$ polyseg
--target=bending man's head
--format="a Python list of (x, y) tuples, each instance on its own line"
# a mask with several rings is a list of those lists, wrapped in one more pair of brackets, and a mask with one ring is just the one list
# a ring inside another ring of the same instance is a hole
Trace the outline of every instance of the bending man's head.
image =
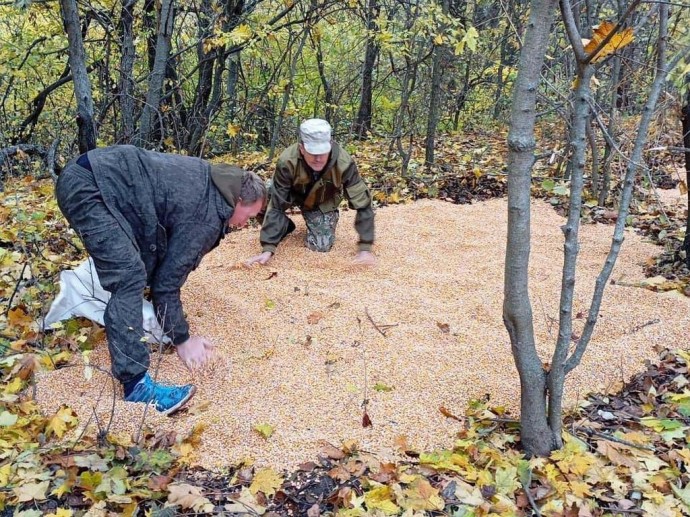
[(211, 179), (220, 192), (234, 209), (229, 221), (230, 226), (244, 227), (250, 218), (257, 216), (265, 206), (267, 197), (267, 191), (265, 183), (256, 173), (242, 169), (238, 167), (226, 164), (211, 164)]
[(256, 217), (265, 207), (267, 198), (267, 191), (265, 183), (258, 175), (250, 171), (243, 171), (241, 186), (239, 194), (233, 214), (229, 220), (229, 225), (239, 227), (245, 226), (250, 218)]

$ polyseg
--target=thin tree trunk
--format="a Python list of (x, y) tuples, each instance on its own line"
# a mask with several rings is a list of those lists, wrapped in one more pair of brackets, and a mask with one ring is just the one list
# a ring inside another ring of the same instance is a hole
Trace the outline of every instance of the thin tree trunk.
[[(324, 89), (324, 116), (325, 120), (332, 121), (333, 119), (333, 111), (334, 105), (332, 87), (327, 79), (324, 64), (323, 54), (320, 37), (314, 38), (312, 33), (312, 39), (315, 39), (317, 66), (321, 83)], [(318, 113), (314, 113), (315, 118)]]
[(158, 26), (154, 64), (149, 79), (146, 101), (141, 115), (137, 145), (142, 146), (148, 146), (151, 142), (153, 134), (163, 135), (163, 127), (156, 128), (153, 122), (162, 120), (159, 111), (167, 65), (170, 54), (172, 32), (174, 24), (174, 0), (162, 0)]
[[(441, 84), (445, 62), (446, 45), (442, 43), (434, 46), (432, 61), (432, 71), (431, 86), (429, 106), (429, 113), (427, 121), (427, 128), (425, 144), (425, 164), (429, 166), (434, 164), (434, 150), (436, 133), (438, 124), (440, 117), (440, 110), (443, 99), (441, 88)], [(442, 0), (442, 9), (444, 13), (448, 13), (449, 7), (448, 0)]]
[(548, 425), (546, 414), (546, 376), (540, 359), (536, 351), (532, 313), (528, 285), (528, 273), (530, 246), (530, 205), (531, 171), (534, 164), (536, 105), (536, 96), (542, 67), (555, 14), (556, 0), (532, 0), (528, 24), (520, 56), (517, 79), (514, 86), (508, 144), (508, 232), (505, 264), (503, 320), (510, 337), (512, 351), (519, 375), (521, 387), (521, 441), (527, 455), (546, 455), (555, 447), (556, 439)]
[(133, 9), (136, 4), (137, 0), (124, 0), (121, 12), (120, 29), (122, 44), (122, 53), (120, 63), (119, 94), (120, 115), (122, 127), (118, 139), (118, 143), (128, 144), (132, 142), (135, 135), (134, 96), (134, 85), (133, 71), (135, 56), (135, 50), (133, 40)]
[(362, 85), (360, 102), (357, 115), (354, 124), (354, 133), (360, 138), (366, 138), (372, 127), (372, 112), (373, 78), (374, 66), (378, 55), (379, 49), (373, 34), (377, 29), (376, 20), (379, 12), (379, 8), (377, 0), (368, 0), (367, 17), (366, 27), (367, 31), (367, 38), (365, 52), (365, 57), (362, 72)]
[(684, 56), (688, 54), (688, 49), (676, 55), (672, 60), (667, 62), (666, 51), (668, 33), (668, 4), (662, 3), (659, 7), (659, 35), (657, 45), (657, 53), (656, 74), (647, 100), (643, 109), (632, 153), (628, 162), (619, 204), (619, 209), (610, 250), (601, 272), (597, 278), (587, 319), (581, 336), (574, 351), (568, 359), (565, 365), (566, 375), (579, 364), (590, 340), (598, 317), (604, 290), (614, 266), (624, 238), (624, 232), (636, 175), (643, 160), (643, 152), (647, 139), (649, 127), (654, 116), (654, 110), (663, 87), (669, 70), (673, 69)]
[[(682, 110), (682, 119), (683, 145), (686, 150), (684, 154), (685, 158), (686, 180), (686, 194), (688, 198), (688, 205), (690, 208), (690, 151), (687, 150), (690, 149), (690, 74), (686, 74), (685, 80), (687, 91), (685, 99), (685, 104)], [(687, 218), (685, 235), (682, 248), (685, 252), (685, 262), (688, 268), (690, 268), (690, 209), (689, 209)]]
[(561, 447), (562, 405), (563, 386), (565, 377), (564, 366), (572, 336), (572, 311), (577, 258), (579, 249), (578, 239), (582, 204), (582, 194), (584, 178), (585, 157), (587, 144), (586, 137), (586, 128), (590, 114), (590, 82), (595, 70), (591, 64), (578, 67), (578, 84), (573, 97), (573, 122), (570, 134), (571, 162), (570, 195), (568, 219), (563, 231), (565, 236), (559, 317), (559, 333), (547, 381), (549, 404), (549, 425), (556, 440), (557, 447)]
[(61, 0), (60, 4), (64, 26), (69, 41), (69, 63), (73, 77), (74, 89), (77, 106), (77, 115), (76, 120), (78, 128), (78, 135), (79, 151), (83, 153), (96, 147), (96, 129), (94, 121), (94, 107), (90, 83), (85, 62), (85, 55), (77, 5), (75, 0)]
[(592, 194), (595, 199), (598, 195), (599, 173), (599, 149), (596, 140), (596, 135), (594, 127), (592, 125), (592, 120), (590, 116), (586, 126), (587, 138), (591, 154), (591, 182)]
[(308, 29), (303, 31), (300, 43), (292, 58), (289, 71), (289, 78), (287, 83), (284, 88), (281, 106), (271, 140), (270, 149), (268, 157), (269, 162), (273, 160), (284, 118), (284, 116), (289, 100), (296, 71), (297, 62), (302, 53), (303, 48), (309, 33)]

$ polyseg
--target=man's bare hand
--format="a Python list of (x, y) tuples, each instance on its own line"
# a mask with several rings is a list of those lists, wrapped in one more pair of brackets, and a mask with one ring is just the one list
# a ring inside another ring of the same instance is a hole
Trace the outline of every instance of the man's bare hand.
[(199, 336), (192, 336), (186, 341), (176, 346), (177, 353), (182, 362), (192, 371), (203, 366), (212, 361), (215, 355), (215, 349), (213, 344), (206, 338)]
[(270, 252), (264, 252), (260, 254), (252, 257), (245, 261), (244, 264), (247, 266), (251, 266), (255, 264), (265, 265), (269, 261), (273, 254)]
[(354, 264), (361, 265), (372, 266), (376, 264), (376, 259), (372, 252), (363, 250), (358, 252), (353, 261)]

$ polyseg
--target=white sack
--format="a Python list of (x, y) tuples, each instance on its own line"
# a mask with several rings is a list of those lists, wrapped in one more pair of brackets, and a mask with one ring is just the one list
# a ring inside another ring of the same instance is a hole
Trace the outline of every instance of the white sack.
[[(99, 281), (95, 267), (91, 258), (89, 258), (73, 270), (65, 270), (60, 273), (60, 290), (43, 322), (44, 328), (49, 328), (53, 323), (76, 316), (81, 316), (103, 325), (104, 312), (111, 293), (104, 290)], [(143, 300), (143, 327), (146, 334), (157, 340), (162, 340), (166, 343), (170, 342), (169, 336), (164, 336), (154, 311), (153, 305), (149, 301)]]

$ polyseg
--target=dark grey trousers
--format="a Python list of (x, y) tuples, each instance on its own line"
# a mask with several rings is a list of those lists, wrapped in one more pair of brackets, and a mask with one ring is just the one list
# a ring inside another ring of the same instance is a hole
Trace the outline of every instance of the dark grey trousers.
[(144, 336), (142, 310), (144, 291), (147, 279), (146, 270), (136, 246), (105, 204), (92, 172), (74, 163), (70, 163), (59, 176), (56, 187), (56, 196), (60, 209), (80, 238), (95, 264), (100, 283), (111, 295), (105, 311), (104, 318), (113, 374), (120, 382), (125, 383), (143, 374), (149, 367), (149, 347), (140, 339)]

